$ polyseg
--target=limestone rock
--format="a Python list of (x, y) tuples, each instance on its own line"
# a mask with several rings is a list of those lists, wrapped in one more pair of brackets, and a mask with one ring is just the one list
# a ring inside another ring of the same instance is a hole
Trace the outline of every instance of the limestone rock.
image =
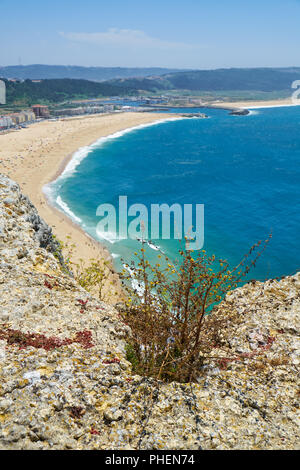
[[(0, 449), (299, 449), (299, 379), (298, 375), (299, 351), (300, 273), (282, 280), (248, 284), (228, 294), (219, 308), (219, 315), (226, 320), (229, 311), (236, 321), (228, 323), (224, 331), (224, 347), (241, 360), (207, 362), (199, 373), (198, 384), (158, 383), (153, 379), (132, 375), (130, 363), (126, 360), (125, 345), (130, 332), (113, 308), (92, 298), (64, 269), (61, 254), (50, 229), (27, 198), (22, 195), (17, 184), (0, 174)], [(78, 299), (88, 301), (83, 312)], [(216, 356), (223, 354), (216, 350)]]

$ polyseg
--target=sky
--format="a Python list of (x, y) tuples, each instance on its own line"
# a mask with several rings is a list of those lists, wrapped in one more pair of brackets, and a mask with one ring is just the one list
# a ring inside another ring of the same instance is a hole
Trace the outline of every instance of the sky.
[(207, 69), (235, 67), (271, 67), (300, 66), (300, 0), (81, 0), (0, 0), (0, 66), (38, 64), (122, 67), (156, 67)]

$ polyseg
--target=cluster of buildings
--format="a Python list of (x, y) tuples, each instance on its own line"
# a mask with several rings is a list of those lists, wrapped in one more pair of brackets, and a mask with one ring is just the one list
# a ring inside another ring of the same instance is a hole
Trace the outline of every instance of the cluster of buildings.
[(32, 106), (32, 110), (34, 113), (36, 118), (49, 118), (50, 114), (48, 107), (49, 106), (37, 104)]
[(0, 130), (4, 130), (12, 127), (19, 126), (23, 124), (32, 122), (36, 119), (35, 115), (33, 111), (21, 111), (23, 112), (9, 114), (2, 116), (0, 116)]
[(122, 101), (136, 102), (140, 105), (151, 106), (157, 107), (158, 106), (170, 106), (170, 107), (174, 105), (179, 106), (200, 106), (204, 103), (202, 101), (199, 97), (187, 96), (168, 95), (152, 96), (141, 95), (137, 97), (128, 97), (123, 99)]
[(16, 113), (9, 114), (8, 117), (10, 117), (15, 125), (19, 125), (25, 123), (34, 121), (36, 119), (35, 115), (33, 111), (27, 110), (29, 111), (23, 111)]
[(11, 117), (7, 115), (3, 115), (5, 116), (0, 116), (0, 130), (2, 130), (10, 128), (14, 126), (14, 123)]
[[(130, 97), (123, 99), (115, 97), (110, 103), (105, 103), (99, 99), (89, 100), (84, 100), (70, 103), (69, 107), (51, 110), (51, 116), (56, 117), (77, 116), (89, 114), (112, 113), (116, 110), (126, 112), (141, 112), (158, 110), (160, 106), (163, 111), (166, 106), (178, 105), (187, 106), (196, 104), (195, 99), (187, 97), (151, 96), (141, 96), (137, 97)], [(0, 131), (18, 126), (22, 126), (32, 122), (38, 119), (46, 119), (50, 117), (50, 113), (48, 107), (44, 105), (37, 104), (32, 106), (30, 110), (26, 110), (0, 116)], [(5, 83), (0, 81), (0, 105), (2, 97), (2, 104), (5, 103)]]
[(82, 106), (74, 108), (66, 108), (53, 110), (52, 113), (55, 116), (74, 116), (78, 115), (91, 114), (108, 113), (113, 112), (115, 108), (114, 105), (110, 104), (105, 104), (99, 106), (95, 105), (87, 106)]
[(125, 105), (120, 107), (121, 111), (126, 112), (144, 112), (157, 111), (161, 111), (159, 110), (165, 111), (166, 108), (162, 107), (161, 108), (157, 107), (145, 106), (135, 106)]
[(24, 110), (20, 112), (13, 113), (0, 116), (0, 130), (5, 130), (17, 126), (28, 124), (40, 118), (46, 118), (50, 116), (49, 111), (47, 106), (39, 105), (34, 105), (31, 110)]
[[(46, 119), (50, 117), (50, 112), (47, 106), (43, 105), (36, 104), (31, 107), (31, 110), (26, 110), (19, 112), (4, 115), (0, 116), (0, 131), (18, 126), (21, 126), (27, 123), (29, 124), (37, 119)], [(79, 115), (103, 113), (112, 113), (115, 109), (115, 105), (111, 104), (106, 104), (96, 105), (92, 104), (87, 106), (74, 107), (59, 109), (54, 109), (51, 111), (51, 115), (55, 117), (74, 116)]]

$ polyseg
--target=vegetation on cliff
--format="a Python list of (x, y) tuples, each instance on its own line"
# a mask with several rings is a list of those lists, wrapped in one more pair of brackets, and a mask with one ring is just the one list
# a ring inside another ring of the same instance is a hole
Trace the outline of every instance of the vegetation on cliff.
[(214, 344), (209, 358), (203, 360), (197, 381), (187, 383), (169, 382), (137, 374), (126, 358), (126, 346), (134, 341), (131, 330), (113, 307), (98, 300), (85, 290), (66, 271), (54, 254), (59, 250), (50, 228), (40, 219), (36, 210), (15, 182), (0, 174), (0, 449), (165, 449), (299, 449), (299, 352), (300, 274), (279, 280), (270, 280), (264, 283), (252, 282), (228, 292), (214, 313), (222, 326), (222, 344)]
[[(132, 340), (127, 349), (128, 356), (133, 364), (135, 372), (169, 381), (190, 382), (197, 381), (204, 363), (216, 358), (212, 351), (216, 348), (223, 346), (222, 338), (224, 327), (224, 317), (221, 321), (215, 310), (227, 293), (236, 288), (249, 272), (265, 249), (272, 235), (268, 239), (254, 245), (235, 268), (231, 268), (226, 260), (216, 260), (214, 256), (208, 256), (204, 250), (199, 251), (181, 250), (178, 261), (173, 262), (163, 252), (154, 266), (146, 259), (144, 246), (139, 255), (136, 253), (138, 260), (126, 266), (129, 271), (123, 270), (124, 287), (129, 295), (122, 313), (123, 319), (132, 329)], [(230, 316), (226, 321), (231, 321)]]

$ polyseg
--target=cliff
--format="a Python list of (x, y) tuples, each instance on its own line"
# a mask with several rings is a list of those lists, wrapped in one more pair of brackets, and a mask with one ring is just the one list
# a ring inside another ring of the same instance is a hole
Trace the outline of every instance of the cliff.
[[(297, 379), (299, 358), (300, 274), (282, 280), (251, 283), (228, 294), (219, 309), (219, 315), (225, 318), (229, 310), (233, 318), (224, 331), (225, 351), (216, 351), (216, 355), (223, 358), (208, 363), (200, 372), (197, 384), (164, 383), (134, 375), (125, 354), (126, 337), (130, 335), (129, 328), (121, 322), (117, 312), (111, 307), (94, 299), (80, 287), (67, 271), (51, 229), (40, 217), (28, 198), (21, 194), (18, 185), (3, 175), (0, 177), (0, 449), (285, 449), (299, 448), (299, 383)], [(227, 351), (231, 352), (229, 361)]]

